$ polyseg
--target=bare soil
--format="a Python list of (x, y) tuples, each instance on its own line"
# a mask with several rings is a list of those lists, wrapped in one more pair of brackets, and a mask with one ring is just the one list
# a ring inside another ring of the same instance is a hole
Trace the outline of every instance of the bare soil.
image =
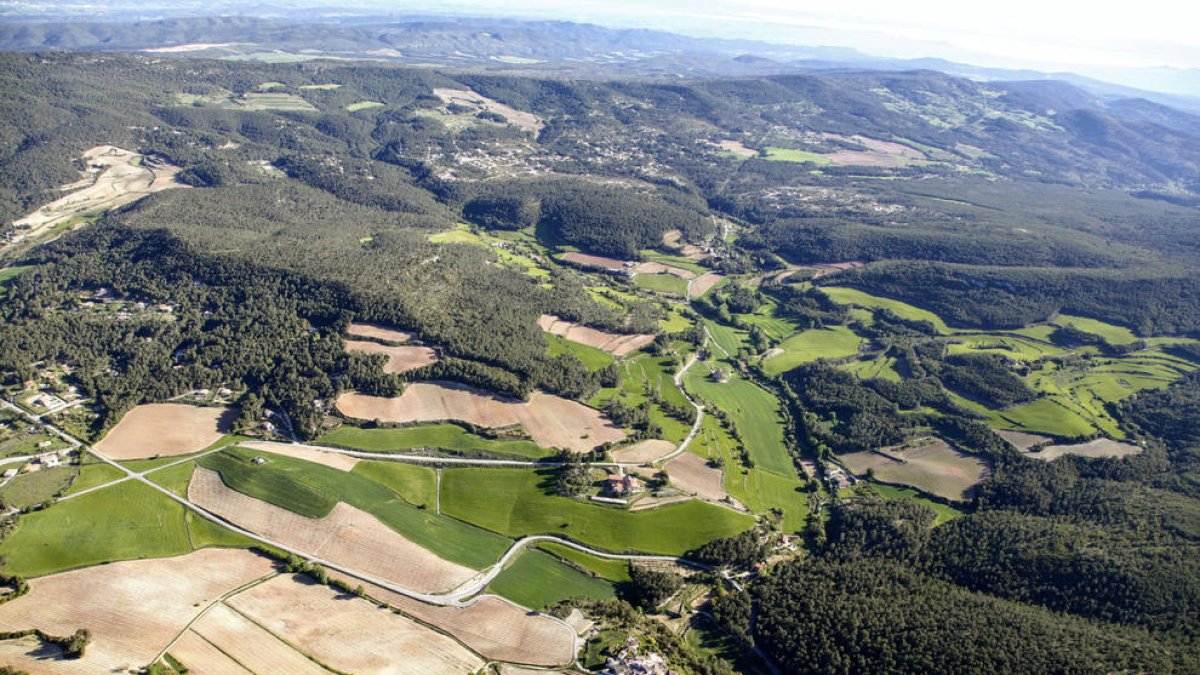
[(508, 123), (536, 134), (544, 125), (543, 119), (532, 113), (518, 110), (477, 93), (471, 90), (461, 90), (442, 88), (435, 88), (432, 92), (447, 104), (452, 103), (470, 106), (496, 113), (504, 117)]
[(331, 452), (324, 452), (305, 447), (263, 443), (259, 441), (249, 441), (238, 444), (243, 447), (274, 454), (283, 455), (319, 464), (347, 472), (351, 471), (360, 460), (355, 457), (343, 454)]
[(1049, 437), (1017, 431), (1007, 430), (998, 430), (996, 433), (1019, 450), (1025, 452), (1036, 446), (1050, 442), (1052, 439)]
[[(190, 630), (254, 673), (286, 673), (290, 675), (329, 675), (327, 671), (288, 644), (228, 606), (221, 604), (213, 608), (194, 624)], [(184, 660), (184, 665), (195, 671), (200, 669)]]
[(389, 346), (370, 341), (345, 340), (345, 348), (347, 352), (358, 352), (372, 354), (383, 354), (387, 356), (387, 361), (383, 367), (384, 372), (392, 374), (402, 373), (429, 365), (437, 361), (437, 354), (432, 348), (421, 346)]
[(581, 325), (573, 322), (562, 320), (553, 315), (542, 315), (538, 322), (542, 330), (578, 343), (597, 348), (619, 357), (624, 356), (653, 342), (655, 335), (645, 334), (620, 334)]
[(220, 440), (230, 429), (238, 414), (237, 409), (217, 407), (199, 407), (181, 404), (159, 403), (138, 406), (131, 410), (95, 446), (96, 450), (114, 459), (123, 460), (161, 456), (175, 456), (197, 452)]
[(91, 673), (136, 671), (151, 662), (205, 607), (229, 591), (272, 572), (274, 564), (268, 559), (241, 549), (205, 549), (180, 557), (118, 562), (30, 580), (31, 592), (0, 606), (0, 631), (15, 631), (36, 627), (54, 635), (69, 635), (80, 628), (88, 628), (94, 637), (83, 658), (76, 660), (43, 659), (39, 641), (0, 642), (0, 662), (31, 673)]
[(874, 469), (874, 476), (882, 482), (908, 485), (928, 493), (953, 500), (964, 500), (968, 490), (984, 480), (990, 474), (990, 467), (978, 457), (959, 452), (940, 439), (919, 447), (903, 449), (889, 448), (879, 452), (860, 452), (844, 454), (838, 457), (857, 475), (865, 475), (868, 469)]
[(425, 675), (445, 673), (472, 673), (483, 667), (484, 662), (451, 639), (389, 609), (377, 607), (367, 600), (345, 595), (298, 575), (284, 575), (241, 593), (228, 600), (229, 605), (272, 633), (324, 664), (341, 672)]
[(709, 272), (695, 279), (691, 286), (691, 297), (696, 298), (702, 296), (722, 281), (725, 277), (719, 273)]
[(368, 513), (339, 501), (327, 516), (317, 519), (309, 518), (243, 494), (226, 486), (216, 472), (197, 466), (188, 489), (189, 499), (198, 505), (252, 532), (336, 564), (419, 591), (440, 592), (451, 590), (474, 576), (476, 571), (443, 559), (399, 534)]
[(1136, 445), (1120, 442), (1104, 438), (1100, 438), (1085, 443), (1065, 445), (1053, 445), (1047, 446), (1040, 451), (1028, 453), (1029, 457), (1050, 461), (1065, 455), (1074, 455), (1089, 458), (1120, 458), (1140, 453), (1143, 449)]
[(608, 270), (623, 270), (632, 267), (633, 263), (627, 265), (627, 261), (582, 253), (578, 252), (569, 252), (563, 255), (561, 259), (579, 266), (597, 269)]
[(373, 585), (364, 585), (369, 596), (448, 633), (472, 649), (490, 659), (540, 666), (552, 666), (568, 664), (574, 659), (574, 642), (570, 628), (544, 615), (528, 612), (498, 597), (484, 596), (468, 607), (460, 608), (429, 605)]
[(728, 495), (723, 486), (723, 472), (719, 469), (708, 466), (706, 461), (699, 456), (689, 452), (683, 452), (677, 457), (668, 462), (665, 467), (672, 483), (681, 489), (695, 494), (704, 499), (715, 501), (724, 499)]
[(351, 323), (348, 328), (347, 333), (352, 336), (370, 338), (392, 342), (401, 343), (409, 342), (416, 337), (414, 333), (373, 324), (361, 323)]
[(390, 398), (371, 396), (351, 392), (341, 395), (337, 402), (338, 409), (349, 416), (364, 419), (378, 419), (385, 422), (402, 423), (460, 420), (482, 427), (495, 428), (521, 424), (535, 442), (545, 448), (565, 448), (578, 452), (587, 452), (604, 443), (619, 441), (625, 437), (625, 433), (610, 423), (599, 411), (577, 402), (535, 391), (528, 402), (504, 398), (462, 384), (443, 382), (411, 383), (400, 397)]

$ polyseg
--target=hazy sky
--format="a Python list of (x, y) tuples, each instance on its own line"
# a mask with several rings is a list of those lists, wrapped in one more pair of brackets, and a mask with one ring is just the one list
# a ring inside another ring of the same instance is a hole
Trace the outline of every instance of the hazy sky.
[(1083, 66), (1104, 67), (1200, 67), (1200, 3), (1195, 0), (1160, 0), (1116, 1), (1008, 0), (993, 3), (968, 0), (850, 0), (817, 2), (773, 0), (448, 0), (441, 5), (498, 14), (513, 13), (595, 21), (599, 23), (674, 29), (682, 32), (773, 41), (852, 46), (872, 54), (902, 57), (937, 56), (985, 65), (1073, 69)]

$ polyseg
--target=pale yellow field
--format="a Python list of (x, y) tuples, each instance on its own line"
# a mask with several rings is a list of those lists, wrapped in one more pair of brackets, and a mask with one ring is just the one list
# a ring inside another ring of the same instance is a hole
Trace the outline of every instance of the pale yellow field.
[(572, 631), (568, 626), (545, 615), (530, 613), (498, 597), (487, 595), (468, 607), (460, 608), (429, 605), (373, 585), (366, 586), (369, 596), (448, 633), (472, 649), (490, 659), (540, 666), (568, 665), (574, 658), (574, 639)]
[(532, 113), (518, 110), (470, 90), (459, 90), (444, 88), (435, 88), (432, 92), (446, 103), (454, 103), (476, 107), (480, 109), (496, 113), (504, 117), (508, 123), (536, 134), (545, 124), (540, 117)]
[(1052, 445), (1044, 447), (1041, 451), (1028, 453), (1027, 456), (1047, 461), (1053, 460), (1065, 455), (1074, 455), (1089, 458), (1120, 458), (1140, 453), (1143, 449), (1136, 445), (1120, 442), (1105, 438), (1101, 438), (1084, 443), (1065, 445)]
[(560, 319), (553, 315), (542, 315), (539, 319), (538, 323), (542, 330), (578, 343), (597, 348), (617, 356), (624, 356), (651, 343), (655, 338), (651, 334), (620, 334), (581, 325)]
[(188, 629), (170, 648), (169, 654), (189, 670), (189, 674), (202, 675), (253, 675), (252, 672), (241, 666), (229, 656), (193, 631)]
[(402, 343), (412, 340), (415, 336), (413, 333), (374, 324), (360, 323), (351, 323), (348, 327), (347, 333), (352, 336), (372, 338), (393, 342)]
[(625, 433), (605, 419), (599, 411), (577, 402), (538, 392), (533, 393), (528, 402), (502, 398), (468, 386), (450, 382), (419, 382), (408, 385), (401, 397), (389, 398), (365, 395), (352, 392), (343, 394), (338, 398), (337, 408), (346, 415), (362, 419), (378, 419), (385, 422), (406, 423), (460, 420), (482, 427), (496, 428), (520, 424), (539, 445), (549, 448), (565, 448), (578, 452), (586, 452), (604, 443), (618, 441), (625, 437)]
[(308, 518), (233, 490), (222, 483), (219, 473), (197, 466), (188, 489), (189, 499), (199, 506), (245, 529), (277, 542), (338, 565), (418, 591), (441, 592), (451, 590), (476, 575), (476, 571), (443, 559), (392, 530), (370, 514), (342, 502), (338, 503), (327, 516), (319, 519)]
[(319, 464), (343, 471), (351, 471), (360, 460), (351, 456), (333, 452), (324, 452), (306, 447), (256, 441), (239, 442), (239, 446), (269, 453), (283, 455)]
[(300, 576), (284, 575), (231, 597), (227, 604), (253, 621), (322, 663), (339, 671), (359, 674), (378, 673), (425, 675), (444, 673), (471, 673), (483, 667), (484, 662), (451, 639), (387, 609), (378, 607), (366, 600), (345, 595)]
[(709, 500), (722, 500), (728, 495), (723, 486), (723, 473), (721, 469), (708, 466), (706, 460), (695, 454), (688, 452), (683, 452), (677, 457), (666, 463), (664, 467), (668, 473), (671, 483), (682, 489)]
[(93, 447), (113, 459), (123, 460), (159, 456), (175, 456), (199, 451), (221, 439), (229, 430), (238, 413), (234, 408), (198, 407), (180, 404), (161, 403), (136, 406)]
[(373, 354), (383, 354), (388, 358), (383, 368), (384, 372), (394, 374), (406, 372), (437, 362), (437, 356), (435, 351), (429, 347), (408, 345), (404, 346), (389, 346), (369, 341), (345, 340), (345, 351)]
[(1052, 440), (1050, 437), (1010, 430), (997, 430), (996, 433), (1009, 443), (1021, 451), (1026, 451), (1035, 446), (1046, 443)]
[(204, 549), (184, 556), (112, 563), (30, 580), (31, 592), (0, 606), (0, 631), (14, 631), (37, 627), (53, 635), (70, 635), (80, 628), (90, 629), (94, 639), (81, 660), (47, 660), (28, 648), (40, 646), (37, 641), (0, 641), (0, 662), (31, 673), (86, 673), (123, 672), (148, 665), (200, 612), (227, 592), (274, 572), (269, 559), (240, 549)]
[(857, 475), (865, 475), (869, 469), (874, 469), (874, 476), (882, 482), (908, 485), (931, 494), (954, 500), (964, 499), (968, 490), (984, 480), (990, 474), (990, 469), (986, 463), (977, 457), (959, 452), (943, 441), (937, 440), (922, 446), (905, 449), (885, 449), (886, 455), (879, 452), (860, 452), (844, 454), (838, 457)]
[[(290, 675), (326, 675), (328, 672), (276, 636), (227, 606), (223, 604), (214, 607), (192, 626), (192, 631), (253, 673), (286, 673)], [(183, 661), (184, 665), (194, 672), (199, 670), (196, 665)], [(177, 654), (172, 647), (172, 655)]]

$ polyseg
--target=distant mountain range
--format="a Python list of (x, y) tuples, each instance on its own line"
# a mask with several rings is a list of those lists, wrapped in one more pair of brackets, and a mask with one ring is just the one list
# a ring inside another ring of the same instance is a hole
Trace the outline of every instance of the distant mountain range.
[[(35, 15), (7, 12), (0, 14), (0, 51), (156, 51), (168, 55), (284, 61), (322, 58), (367, 59), (535, 74), (556, 74), (577, 77), (638, 77), (658, 79), (782, 74), (801, 71), (860, 69), (889, 71), (931, 70), (982, 81), (1056, 80), (1070, 83), (1107, 99), (1139, 98), (1184, 110), (1200, 113), (1200, 73), (1172, 70), (1168, 89), (1195, 91), (1197, 96), (1145, 91), (1064, 72), (1056, 73), (981, 67), (934, 58), (900, 59), (876, 57), (845, 47), (808, 47), (742, 40), (700, 38), (653, 30), (619, 29), (571, 22), (459, 17), (430, 17), (330, 16), (331, 10), (310, 9), (294, 14), (291, 19), (244, 17), (186, 17), (134, 20), (134, 13), (119, 13), (105, 21), (58, 20), (42, 21)], [(271, 6), (241, 7), (242, 11), (270, 15), (278, 13)]]

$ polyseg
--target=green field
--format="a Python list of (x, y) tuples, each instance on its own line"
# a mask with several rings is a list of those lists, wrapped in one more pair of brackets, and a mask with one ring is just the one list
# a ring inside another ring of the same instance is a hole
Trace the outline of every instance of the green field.
[(0, 489), (0, 499), (6, 507), (20, 509), (51, 500), (54, 496), (68, 488), (78, 472), (78, 467), (67, 465), (51, 468), (45, 468), (28, 473), (18, 474)]
[(733, 375), (729, 381), (724, 383), (715, 382), (710, 376), (710, 364), (698, 363), (688, 371), (684, 381), (687, 388), (705, 401), (719, 408), (731, 417), (747, 448), (755, 466), (788, 478), (796, 478), (791, 458), (784, 441), (783, 421), (778, 400), (767, 391), (740, 376)]
[(682, 297), (686, 295), (688, 282), (680, 277), (666, 273), (662, 274), (639, 274), (634, 277), (634, 282), (638, 287), (649, 291)]
[(772, 375), (781, 373), (818, 359), (839, 359), (852, 356), (858, 353), (862, 339), (848, 328), (841, 326), (829, 328), (807, 330), (789, 338), (778, 345), (783, 352), (762, 361), (762, 367), (765, 372)]
[[(79, 497), (58, 503), (49, 508), (22, 516), (16, 528), (0, 545), (0, 553), (8, 560), (7, 571), (25, 576), (36, 576), (113, 561), (179, 555), (192, 551), (184, 507), (138, 481), (127, 481)], [(232, 533), (221, 535), (218, 527), (203, 525), (197, 548), (220, 540), (233, 542)]]
[(748, 345), (748, 331), (706, 320), (705, 325), (714, 342), (721, 352), (731, 355), (736, 355), (738, 351)]
[(572, 562), (604, 579), (615, 582), (626, 582), (630, 580), (629, 563), (626, 561), (599, 557), (562, 544), (550, 542), (540, 542), (537, 547), (559, 558)]
[(548, 456), (549, 452), (530, 440), (499, 440), (486, 438), (473, 434), (454, 424), (437, 424), (400, 428), (366, 429), (345, 425), (327, 433), (317, 440), (317, 444), (373, 452), (402, 452), (424, 448), (431, 448), (460, 453), (482, 453), (523, 458), (536, 459)]
[(435, 507), (437, 498), (436, 470), (430, 467), (398, 462), (376, 461), (365, 461), (357, 464), (352, 471), (387, 487), (413, 506)]
[(272, 92), (248, 92), (238, 101), (243, 108), (254, 110), (276, 110), (293, 111), (316, 112), (317, 108), (301, 97), (292, 94)]
[(872, 483), (871, 487), (882, 496), (889, 499), (909, 499), (923, 503), (932, 508), (936, 513), (935, 524), (941, 524), (957, 517), (964, 515), (964, 511), (948, 505), (928, 499), (915, 489), (882, 484)]
[(72, 494), (122, 478), (127, 474), (106, 463), (96, 463), (83, 465), (78, 474), (65, 494)]
[(822, 166), (830, 165), (832, 162), (827, 156), (820, 154), (806, 151), (769, 146), (765, 148), (766, 154), (765, 158), (770, 160), (794, 162), (807, 162)]
[(1059, 315), (1052, 323), (1065, 326), (1069, 325), (1081, 331), (1102, 337), (1111, 344), (1129, 344), (1137, 341), (1137, 337), (1130, 329), (1090, 318), (1065, 315)]
[(360, 473), (342, 471), (314, 463), (272, 454), (264, 465), (253, 465), (252, 460), (258, 453), (240, 448), (235, 448), (203, 457), (199, 462), (204, 467), (218, 471), (226, 484), (235, 490), (308, 517), (318, 518), (327, 515), (339, 500), (373, 514), (382, 522), (412, 541), (449, 560), (478, 569), (494, 563), (510, 543), (505, 539), (455, 520), (412, 506), (394, 491)]
[(1000, 427), (1037, 433), (1042, 433), (1067, 438), (1086, 436), (1096, 433), (1096, 429), (1082, 416), (1061, 402), (1051, 398), (1044, 398), (1009, 408), (996, 414)]
[(492, 581), (487, 590), (507, 598), (518, 604), (531, 609), (539, 610), (562, 600), (577, 598), (604, 599), (615, 596), (614, 584), (587, 575), (561, 562), (547, 553), (537, 550), (529, 550), (524, 552)]
[[(621, 387), (600, 389), (589, 401), (589, 405), (600, 409), (615, 396), (627, 406), (637, 407), (647, 400), (646, 388), (657, 391), (662, 400), (680, 407), (690, 407), (690, 403), (674, 383), (673, 374), (676, 366), (672, 358), (641, 354), (620, 363)], [(689, 425), (666, 415), (658, 406), (652, 406), (650, 420), (663, 428), (662, 438), (677, 443), (682, 441), (691, 429)]]
[(644, 261), (656, 262), (690, 271), (698, 276), (712, 270), (687, 257), (663, 253), (652, 249), (640, 250), (640, 256)]
[(870, 309), (881, 308), (890, 310), (899, 316), (908, 320), (927, 321), (932, 322), (940, 333), (947, 334), (954, 333), (937, 314), (908, 304), (900, 301), (873, 295), (849, 287), (823, 286), (818, 289), (839, 304), (857, 306)]
[(341, 87), (341, 84), (332, 83), (326, 83), (322, 84), (301, 85), (298, 89), (305, 90), (335, 90)]
[(1044, 357), (1062, 354), (1064, 350), (1047, 341), (1023, 335), (996, 332), (992, 333), (983, 332), (979, 333), (962, 333), (954, 337), (953, 341), (948, 344), (947, 351), (950, 355), (966, 353), (987, 353), (998, 354), (1014, 360), (1027, 361), (1035, 361)]
[(899, 382), (902, 378), (900, 374), (896, 369), (897, 359), (893, 357), (877, 357), (866, 360), (854, 360), (839, 366), (841, 368), (855, 374), (862, 379), (870, 379), (877, 378), (895, 382)]
[(553, 334), (545, 334), (548, 342), (548, 355), (553, 356), (564, 354), (570, 354), (575, 356), (591, 371), (599, 370), (613, 363), (614, 359), (611, 355), (597, 348), (575, 342)]
[(196, 466), (196, 462), (186, 462), (149, 473), (147, 479), (179, 496), (185, 496)]
[(552, 470), (490, 469), (448, 469), (443, 472), (442, 510), (445, 514), (504, 535), (516, 537), (535, 534), (555, 534), (568, 537), (595, 548), (612, 551), (633, 551), (678, 555), (717, 538), (742, 532), (753, 523), (750, 517), (705, 502), (692, 501), (636, 512), (585, 503), (552, 494)]

